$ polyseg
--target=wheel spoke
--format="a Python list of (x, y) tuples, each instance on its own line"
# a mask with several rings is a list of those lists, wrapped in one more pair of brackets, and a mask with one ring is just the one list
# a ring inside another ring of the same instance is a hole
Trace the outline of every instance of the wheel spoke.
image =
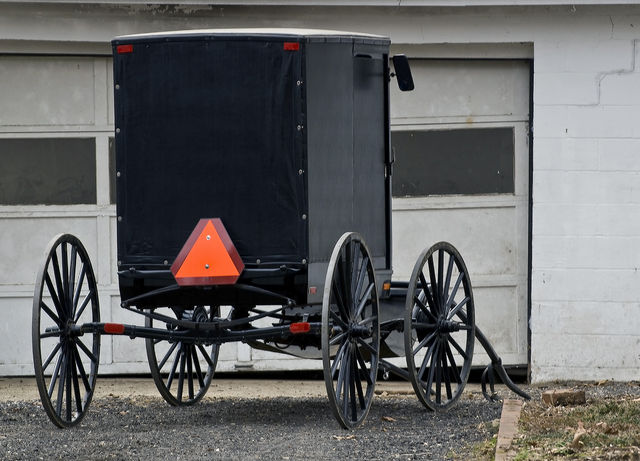
[(74, 318), (75, 311), (75, 307), (76, 307), (73, 303), (73, 299), (75, 291), (75, 275), (77, 259), (77, 247), (73, 244), (71, 248), (71, 253), (69, 261), (70, 265), (69, 271), (68, 296), (69, 301), (71, 305), (72, 314), (71, 312), (71, 318)]
[(431, 353), (428, 378), (427, 383), (425, 388), (427, 393), (426, 397), (430, 400), (430, 395), (435, 373), (435, 361), (434, 359), (436, 355), (436, 349), (438, 346), (437, 341), (433, 348), (433, 352)]
[(67, 306), (64, 288), (62, 282), (58, 260), (56, 252), (54, 251), (51, 258), (53, 266), (53, 271), (57, 289), (57, 296), (63, 314), (60, 318), (66, 320), (69, 316), (69, 312)]
[(361, 338), (356, 338), (356, 341), (362, 346), (369, 351), (372, 355), (372, 357), (376, 357), (378, 356), (378, 352), (374, 347), (367, 343)]
[(362, 313), (362, 312), (367, 304), (371, 302), (370, 297), (372, 292), (375, 287), (375, 283), (371, 283), (367, 288), (365, 292), (365, 294), (358, 305), (356, 313), (353, 318), (358, 319)]
[(161, 361), (158, 365), (158, 369), (160, 370), (162, 369), (173, 352), (178, 345), (178, 343), (174, 342), (170, 347), (169, 349)]
[(209, 367), (211, 367), (213, 370), (215, 367), (215, 365), (211, 359), (209, 355), (206, 351), (202, 345), (198, 344), (197, 346), (200, 351), (202, 354)]
[(98, 359), (87, 347), (80, 339), (77, 339), (77, 344), (94, 364), (98, 364)]
[[(448, 298), (446, 303), (446, 307), (447, 309), (451, 306), (453, 305), (455, 298), (456, 295), (460, 285), (464, 277), (464, 272), (460, 272), (455, 283), (451, 293)], [(448, 320), (452, 317), (447, 316)]]
[(346, 330), (348, 329), (348, 326), (333, 309), (329, 309), (329, 315), (333, 320), (339, 324), (339, 326)]
[(55, 365), (52, 375), (48, 391), (49, 400), (52, 397), (56, 383), (59, 378), (60, 370), (64, 357), (64, 353), (62, 350)]
[(67, 367), (67, 377), (65, 385), (66, 387), (66, 411), (67, 421), (72, 421), (72, 385), (73, 387), (72, 378), (72, 369), (74, 365), (73, 355), (68, 350)]
[(414, 357), (422, 348), (432, 342), (432, 341), (436, 336), (437, 332), (434, 331), (428, 336), (424, 338), (412, 352)]
[[(69, 287), (68, 257), (67, 244), (66, 242), (63, 242), (61, 246), (61, 254), (62, 270), (61, 275), (62, 281), (62, 285), (64, 292), (62, 297), (64, 300), (64, 304), (69, 307), (70, 296)], [(71, 312), (69, 312), (69, 316), (71, 319)]]
[(445, 388), (447, 397), (447, 401), (452, 399), (451, 383), (450, 376), (450, 370), (447, 364), (446, 357), (446, 344), (444, 344), (440, 352), (442, 367), (442, 373), (444, 378)]
[(447, 317), (447, 320), (451, 320), (454, 316), (458, 314), (463, 307), (467, 304), (470, 299), (469, 297), (466, 297), (452, 309), (450, 313)]
[(177, 394), (177, 399), (180, 403), (182, 400), (183, 388), (185, 376), (185, 362), (188, 348), (189, 347), (183, 344), (180, 351), (180, 363), (179, 376)]
[(340, 367), (338, 371), (338, 375), (337, 379), (336, 388), (337, 395), (336, 396), (337, 400), (340, 400), (340, 396), (343, 389), (343, 382), (344, 384), (346, 370), (345, 369), (345, 361), (346, 351), (349, 347), (350, 343), (345, 341), (344, 345), (345, 349), (340, 358), (340, 360), (335, 359), (334, 365), (339, 365)]
[(52, 360), (60, 349), (62, 343), (58, 342), (42, 366), (42, 369), (45, 370), (51, 362)]
[(356, 367), (354, 361), (353, 352), (352, 348), (349, 364), (349, 374), (350, 402), (352, 417), (352, 421), (357, 421), (357, 412), (356, 391), (355, 387), (356, 377)]
[(359, 348), (355, 348), (355, 351), (356, 357), (361, 369), (364, 373), (363, 373), (368, 385), (372, 385), (373, 381), (371, 377), (365, 361), (361, 353)]
[(62, 413), (62, 407), (64, 392), (64, 386), (66, 378), (67, 359), (66, 356), (66, 345), (65, 345), (62, 352), (61, 356), (62, 360), (62, 368), (61, 372), (59, 376), (58, 387), (57, 399), (56, 404), (56, 413), (59, 417)]
[(192, 358), (192, 354), (193, 346), (191, 345), (187, 347), (187, 357), (186, 361), (187, 367), (188, 391), (190, 400), (194, 399), (194, 392), (193, 373)]
[[(77, 361), (72, 368), (72, 374), (73, 384), (74, 396), (76, 403), (76, 409), (79, 415), (83, 412), (82, 401), (79, 384), (78, 378), (78, 374), (76, 366)], [(73, 357), (75, 363), (76, 357), (74, 352)]]
[(423, 378), (424, 373), (428, 364), (433, 353), (434, 349), (432, 346), (431, 348), (427, 349), (427, 352), (424, 357), (419, 371), (417, 375), (419, 380), (422, 380)]
[(348, 348), (350, 343), (346, 340), (340, 347), (334, 359), (333, 363), (331, 367), (331, 374), (332, 380), (334, 376), (335, 378), (335, 374), (341, 361), (346, 349)]
[(74, 321), (77, 322), (81, 314), (77, 314), (78, 308), (78, 303), (81, 293), (84, 281), (86, 274), (86, 267), (83, 263), (79, 279), (75, 290), (73, 302), (73, 309), (75, 314)]
[(62, 324), (59, 318), (53, 312), (44, 302), (45, 301), (41, 301), (40, 304), (41, 309), (55, 322), (57, 326), (61, 328)]
[(167, 389), (170, 389), (173, 381), (174, 377), (180, 358), (182, 350), (182, 343), (179, 343), (179, 347), (177, 352), (169, 374), (166, 386)]
[[(423, 313), (428, 316), (434, 321), (437, 321), (437, 318), (435, 316), (419, 298), (419, 296), (414, 296), (414, 304), (418, 305), (418, 306)], [(424, 290), (425, 295), (428, 295), (428, 289)]]
[(453, 337), (449, 336), (448, 339), (449, 343), (451, 343), (458, 352), (463, 358), (463, 359), (468, 361), (469, 357), (466, 353), (461, 347), (455, 340)]
[(76, 319), (75, 317), (74, 322), (78, 322), (79, 319), (82, 315), (86, 307), (93, 296), (93, 290), (91, 290), (85, 297), (81, 305), (76, 314)]
[[(443, 288), (443, 296), (442, 298), (443, 302), (448, 299), (450, 283), (451, 279), (454, 262), (454, 259), (452, 255), (449, 255), (449, 260), (448, 264), (447, 271)], [(447, 305), (444, 305), (445, 309), (447, 308)]]
[(76, 347), (74, 345), (74, 352), (76, 359), (77, 366), (86, 391), (89, 392), (91, 391), (91, 386), (87, 376), (78, 351)]
[(198, 352), (198, 348), (194, 346), (193, 351), (193, 363), (200, 388), (204, 388), (205, 386), (204, 377), (199, 363)]
[(364, 282), (365, 277), (367, 274), (367, 270), (368, 258), (365, 256), (362, 260), (359, 267), (357, 277), (357, 281), (356, 288), (354, 291), (354, 299), (361, 299), (359, 296), (362, 290)]
[(437, 288), (437, 292), (438, 304), (442, 311), (442, 306), (444, 298), (443, 288), (444, 264), (444, 253), (443, 249), (438, 249), (438, 266), (437, 281), (438, 279)]
[(451, 370), (456, 383), (461, 384), (462, 382), (459, 371), (458, 371), (456, 362), (450, 347), (448, 343), (445, 343), (446, 353), (451, 366)]
[(434, 314), (439, 314), (440, 310), (440, 303), (438, 294), (439, 292), (439, 287), (436, 281), (435, 275), (436, 276), (434, 267), (433, 256), (431, 255), (428, 259), (428, 265), (430, 281), (430, 285), (432, 297), (434, 304)]
[(439, 340), (436, 344), (437, 344), (437, 352), (434, 352), (434, 356), (436, 371), (436, 380), (435, 382), (436, 386), (436, 390), (435, 394), (436, 398), (436, 403), (441, 404), (441, 393), (442, 373), (440, 352), (441, 350), (441, 344)]
[(330, 345), (334, 345), (338, 343), (344, 338), (348, 335), (348, 332), (343, 332), (330, 339), (329, 343)]
[(335, 303), (332, 302), (332, 305), (336, 305), (342, 317), (343, 322), (349, 322), (349, 316), (347, 304), (345, 303), (344, 298), (345, 291), (343, 290), (343, 286), (341, 281), (339, 277), (335, 277), (332, 281), (332, 293), (335, 297)]
[(45, 282), (47, 286), (50, 296), (58, 313), (58, 317), (61, 319), (65, 318), (64, 314), (64, 310), (58, 298), (57, 294), (50, 277), (48, 273), (45, 273)]
[(344, 369), (342, 387), (342, 392), (343, 400), (342, 398), (343, 407), (342, 412), (343, 416), (348, 417), (348, 410), (349, 394), (348, 396), (349, 388), (349, 383), (350, 361), (350, 353), (346, 353), (344, 356), (342, 365), (341, 370)]

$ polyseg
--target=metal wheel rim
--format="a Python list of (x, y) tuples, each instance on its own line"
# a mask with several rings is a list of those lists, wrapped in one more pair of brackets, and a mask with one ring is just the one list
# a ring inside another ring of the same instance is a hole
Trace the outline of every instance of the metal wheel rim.
[[(409, 284), (405, 310), (404, 341), (409, 379), (419, 400), (430, 410), (445, 410), (451, 407), (462, 394), (470, 373), (475, 339), (475, 321), (473, 296), (471, 284), (466, 266), (458, 251), (448, 242), (439, 242), (423, 252), (415, 264)], [(435, 293), (430, 289), (426, 291), (421, 288), (425, 283), (430, 287), (436, 286), (441, 288)], [(461, 327), (460, 333), (453, 335), (451, 329), (455, 327), (454, 323)], [(417, 357), (423, 349), (427, 349), (423, 356)], [(458, 365), (457, 355), (462, 361), (462, 366)], [(464, 345), (460, 344), (460, 337), (464, 337)]]
[[(209, 345), (179, 341), (169, 344), (169, 349), (158, 356), (156, 346), (167, 341), (151, 339), (145, 339), (146, 349), (149, 366), (155, 384), (162, 397), (172, 406), (181, 406), (195, 404), (203, 398), (211, 383), (215, 370), (218, 358), (219, 346), (214, 344)], [(147, 316), (144, 324), (148, 327), (153, 327), (153, 320)], [(219, 315), (219, 308), (210, 308), (209, 315)], [(207, 365), (206, 372), (200, 363), (201, 357)]]
[[(60, 427), (69, 427), (78, 424), (86, 414), (94, 392), (99, 362), (100, 346), (100, 335), (92, 332), (79, 337), (71, 331), (74, 326), (86, 323), (100, 321), (99, 305), (96, 281), (91, 263), (85, 248), (77, 238), (68, 234), (60, 234), (50, 241), (44, 254), (44, 260), (36, 280), (32, 311), (32, 348), (34, 368), (37, 386), (44, 409), (53, 423)], [(46, 334), (46, 328), (55, 328), (58, 333)], [(90, 347), (82, 338), (91, 337)], [(43, 362), (43, 352), (47, 355)]]
[[(368, 248), (362, 238), (357, 233), (345, 233), (336, 243), (328, 266), (323, 297), (321, 335), (324, 379), (331, 408), (335, 417), (343, 427), (349, 429), (357, 427), (363, 423), (370, 408), (376, 382), (380, 344), (379, 321), (379, 307), (375, 275)], [(340, 315), (335, 292), (344, 292), (338, 288), (337, 277), (345, 273), (350, 273), (351, 281), (356, 280), (355, 287), (357, 303), (352, 300), (341, 302), (350, 305), (351, 322), (349, 331), (344, 312)], [(354, 254), (359, 251), (360, 260), (352, 265), (358, 273), (342, 272), (348, 265), (345, 257), (347, 250)], [(367, 332), (357, 326), (364, 326)]]

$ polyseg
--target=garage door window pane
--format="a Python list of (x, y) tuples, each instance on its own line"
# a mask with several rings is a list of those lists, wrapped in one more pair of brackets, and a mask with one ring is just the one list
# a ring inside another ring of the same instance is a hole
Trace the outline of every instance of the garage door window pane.
[(41, 205), (96, 204), (96, 172), (95, 139), (50, 138), (52, 139), (0, 139), (0, 205)]
[(393, 197), (457, 194), (479, 194), (514, 193), (514, 132), (512, 127), (500, 128), (400, 131), (392, 132), (392, 141), (395, 151), (395, 158), (393, 182)]

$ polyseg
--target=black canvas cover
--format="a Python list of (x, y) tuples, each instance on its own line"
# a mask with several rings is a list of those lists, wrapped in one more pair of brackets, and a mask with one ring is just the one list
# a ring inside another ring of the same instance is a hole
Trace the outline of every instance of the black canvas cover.
[(151, 267), (171, 263), (200, 218), (217, 217), (221, 219), (245, 263), (291, 262), (300, 263), (308, 254), (305, 222), (306, 202), (304, 177), (298, 173), (304, 166), (301, 131), (297, 128), (302, 122), (301, 91), (297, 83), (302, 77), (302, 49), (284, 45), (284, 40), (224, 37), (200, 39), (174, 37), (170, 40), (130, 40), (131, 48), (118, 50), (119, 43), (114, 41), (114, 75), (115, 95), (118, 233), (118, 256), (123, 265)]

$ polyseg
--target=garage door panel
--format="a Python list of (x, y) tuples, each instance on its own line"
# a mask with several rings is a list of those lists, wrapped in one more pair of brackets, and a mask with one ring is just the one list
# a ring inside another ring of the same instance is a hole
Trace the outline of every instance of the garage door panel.
[(529, 108), (529, 65), (528, 61), (466, 60), (439, 60), (411, 59), (410, 64), (415, 83), (415, 91), (403, 93), (398, 90), (396, 85), (391, 85), (391, 119), (420, 118), (435, 118), (433, 119), (468, 117), (468, 122), (473, 122), (475, 117), (498, 116), (507, 116), (522, 120), (528, 120)]
[(517, 310), (513, 308), (518, 302), (517, 286), (507, 286), (505, 287), (474, 287), (474, 296), (476, 320), (476, 324), (490, 340), (494, 348), (502, 353), (516, 353), (521, 352), (518, 347), (519, 341), (519, 329)]
[(97, 255), (96, 218), (91, 217), (87, 218), (61, 217), (57, 218), (25, 218), (2, 219), (2, 239), (0, 239), (0, 259), (7, 270), (0, 271), (0, 285), (29, 285), (34, 283), (37, 274), (43, 261), (43, 255), (49, 241), (56, 235), (60, 233), (71, 233), (79, 237), (87, 249), (94, 267)]
[[(3, 366), (11, 365), (32, 364), (31, 345), (31, 325), (32, 299), (29, 297), (7, 297), (5, 298), (0, 298), (0, 315), (5, 319), (11, 319), (11, 321), (0, 322), (0, 337), (5, 338), (1, 343), (0, 352), (0, 372)], [(14, 334), (17, 330), (21, 334)], [(10, 337), (12, 340), (5, 340)]]
[(94, 86), (94, 58), (57, 57), (5, 56), (0, 58), (0, 107), (4, 107), (0, 114), (0, 125), (10, 126), (93, 125), (95, 115)]
[(423, 249), (439, 241), (448, 241), (460, 251), (470, 271), (477, 275), (501, 275), (514, 273), (517, 268), (517, 253), (514, 247), (515, 215), (511, 206), (497, 209), (487, 208), (456, 210), (447, 209), (427, 210), (395, 211), (393, 215), (394, 233), (393, 243), (394, 278), (408, 280), (416, 259)]

